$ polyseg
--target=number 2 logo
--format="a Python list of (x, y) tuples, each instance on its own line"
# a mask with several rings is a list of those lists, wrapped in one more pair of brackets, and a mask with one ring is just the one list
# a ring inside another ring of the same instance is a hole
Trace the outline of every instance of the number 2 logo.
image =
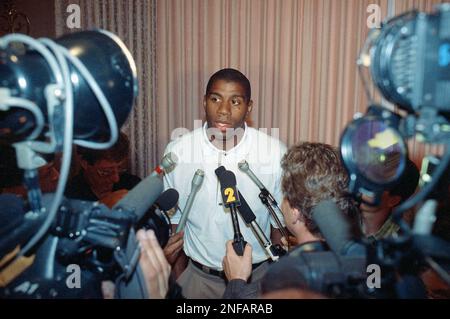
[(224, 190), (224, 194), (228, 197), (226, 201), (227, 203), (231, 203), (236, 201), (236, 197), (234, 196), (234, 192), (233, 188), (227, 188)]

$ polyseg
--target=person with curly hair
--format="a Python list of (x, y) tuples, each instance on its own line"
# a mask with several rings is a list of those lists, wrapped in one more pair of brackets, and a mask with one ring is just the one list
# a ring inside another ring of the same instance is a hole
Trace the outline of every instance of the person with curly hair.
[[(338, 151), (330, 145), (319, 143), (304, 142), (293, 146), (289, 149), (282, 159), (282, 190), (284, 198), (282, 205), (283, 216), (286, 226), (293, 236), (296, 246), (293, 251), (323, 251), (328, 249), (320, 231), (312, 218), (312, 211), (317, 204), (324, 200), (333, 200), (341, 210), (349, 216), (354, 218), (357, 207), (347, 190), (348, 180), (348, 175), (341, 162)], [(305, 283), (291, 273), (287, 272), (277, 274), (276, 286), (268, 278), (271, 269), (260, 282), (253, 284), (246, 284), (251, 272), (251, 255), (252, 247), (247, 245), (243, 256), (239, 256), (234, 252), (230, 240), (227, 244), (226, 255), (223, 260), (224, 271), (229, 281), (227, 288), (224, 294), (224, 298), (254, 298), (261, 294), (280, 289), (292, 288), (308, 290)]]

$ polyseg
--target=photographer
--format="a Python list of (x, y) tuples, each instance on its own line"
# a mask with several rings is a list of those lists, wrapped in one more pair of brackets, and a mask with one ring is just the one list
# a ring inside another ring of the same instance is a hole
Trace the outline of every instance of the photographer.
[[(284, 156), (281, 163), (283, 172), (282, 183), (282, 189), (284, 197), (282, 208), (285, 223), (289, 231), (294, 235), (297, 246), (292, 253), (297, 252), (323, 251), (328, 249), (317, 226), (312, 219), (312, 210), (321, 200), (332, 199), (343, 212), (349, 213), (355, 210), (354, 202), (347, 194), (346, 190), (348, 181), (348, 176), (340, 161), (338, 152), (332, 147), (326, 144), (305, 142), (291, 147)], [(223, 298), (255, 298), (262, 293), (287, 288), (308, 289), (302, 279), (298, 278), (288, 271), (279, 272), (274, 280), (270, 279), (271, 268), (259, 283), (246, 284), (251, 274), (251, 256), (252, 246), (247, 245), (243, 256), (238, 256), (233, 249), (230, 240), (227, 244), (226, 255), (223, 260), (223, 267), (229, 282)]]

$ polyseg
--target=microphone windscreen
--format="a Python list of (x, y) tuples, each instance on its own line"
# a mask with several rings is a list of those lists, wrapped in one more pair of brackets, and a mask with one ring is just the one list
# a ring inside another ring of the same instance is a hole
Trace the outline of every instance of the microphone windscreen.
[(161, 210), (166, 211), (167, 211), (173, 208), (178, 203), (179, 197), (179, 193), (175, 189), (171, 188), (163, 192), (158, 198), (155, 203)]
[(219, 166), (221, 167), (218, 167), (215, 171), (216, 176), (219, 178), (220, 178), (220, 175), (227, 170), (225, 168), (224, 166)]
[(134, 188), (129, 191), (127, 195), (122, 198), (118, 203), (114, 205), (113, 209), (120, 209), (127, 210), (134, 213), (138, 221), (143, 217), (146, 212), (154, 203), (162, 192), (163, 190), (163, 181), (157, 176), (153, 175), (149, 175), (138, 184)]
[(230, 171), (226, 170), (219, 176), (219, 180), (222, 188), (235, 187), (236, 187), (236, 178), (234, 173)]
[(238, 209), (242, 217), (246, 224), (249, 224), (257, 219), (255, 215), (251, 209), (243, 196), (242, 196), (240, 192), (239, 191), (240, 205)]
[(313, 208), (312, 215), (312, 219), (317, 225), (329, 246), (335, 253), (342, 254), (344, 249), (352, 240), (352, 226), (346, 215), (340, 210), (336, 203), (330, 200), (321, 201), (321, 202)]

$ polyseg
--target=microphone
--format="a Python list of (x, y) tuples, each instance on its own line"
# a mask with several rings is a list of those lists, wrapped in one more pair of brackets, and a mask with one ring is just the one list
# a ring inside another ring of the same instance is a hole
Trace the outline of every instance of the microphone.
[(312, 218), (320, 230), (331, 250), (340, 255), (362, 256), (366, 255), (366, 251), (364, 245), (361, 244), (354, 241), (354, 238), (351, 224), (348, 218), (339, 208), (336, 203), (330, 200), (322, 201), (312, 209)]
[[(286, 252), (282, 248), (278, 246), (274, 246), (270, 240), (266, 236), (256, 221), (256, 217), (248, 204), (242, 194), (238, 190), (238, 194), (241, 202), (241, 205), (237, 208), (239, 212), (245, 223), (251, 227), (253, 231), (259, 242), (267, 252), (271, 259), (274, 261), (278, 260), (280, 256), (284, 255)], [(221, 175), (226, 170), (224, 166), (220, 166), (215, 171), (217, 176)]]
[(238, 191), (239, 196), (241, 204), (238, 208), (241, 216), (247, 225), (251, 227), (258, 240), (268, 254), (272, 261), (277, 261), (280, 257), (286, 253), (281, 247), (277, 245), (273, 245), (272, 243), (266, 236), (256, 221), (256, 217), (246, 201), (242, 194)]
[(165, 191), (159, 196), (154, 205), (159, 209), (166, 212), (174, 207), (178, 203), (179, 197), (179, 193), (175, 189), (171, 188)]
[(164, 187), (163, 186), (163, 182), (158, 176), (150, 175), (139, 183), (122, 198), (117, 204), (113, 206), (113, 209), (130, 211), (134, 213), (136, 220), (140, 220), (162, 192)]
[(247, 174), (250, 178), (257, 186), (261, 191), (264, 189), (266, 189), (264, 185), (263, 184), (252, 171), (249, 166), (248, 162), (245, 160), (243, 160), (238, 163), (238, 165), (239, 169), (243, 172)]
[(264, 185), (251, 170), (247, 161), (243, 160), (238, 163), (239, 169), (243, 172), (247, 174), (250, 178), (257, 186), (260, 190), (259, 198), (262, 202), (267, 208), (272, 217), (276, 223), (281, 234), (286, 240), (288, 242), (289, 237), (277, 215), (276, 212), (282, 215), (282, 211), (279, 207), (277, 202), (271, 193), (267, 189)]
[(204, 177), (204, 171), (200, 169), (198, 169), (195, 173), (191, 183), (191, 191), (189, 195), (179, 223), (177, 227), (176, 232), (177, 233), (184, 229), (187, 219), (188, 215), (190, 211), (196, 195), (202, 184)]
[(237, 206), (240, 206), (240, 201), (238, 193), (236, 186), (236, 178), (233, 172), (227, 170), (223, 171), (219, 168), (220, 169), (216, 169), (216, 174), (219, 178), (219, 180), (221, 187), (221, 192), (223, 203), (226, 207), (230, 209), (231, 214), (234, 233), (233, 247), (238, 256), (243, 256), (244, 250), (246, 243), (240, 231), (236, 210)]
[(170, 219), (166, 212), (176, 206), (178, 202), (179, 197), (179, 193), (174, 189), (167, 189), (157, 198), (151, 209), (148, 210), (145, 215), (135, 229), (143, 228), (147, 229), (151, 229), (154, 231), (155, 235), (158, 240), (161, 247), (164, 248), (169, 240), (171, 233), (171, 224)]
[(163, 182), (161, 177), (164, 171), (172, 170), (178, 161), (177, 157), (174, 153), (170, 152), (163, 157), (161, 164), (156, 167), (153, 172), (139, 183), (122, 198), (117, 204), (113, 206), (113, 209), (120, 209), (134, 212), (137, 221), (141, 220), (144, 215), (162, 192), (164, 187)]
[(165, 172), (169, 172), (175, 167), (178, 162), (178, 158), (173, 152), (169, 152), (163, 157), (160, 164), (156, 166), (152, 173), (151, 172), (150, 176), (160, 176)]

